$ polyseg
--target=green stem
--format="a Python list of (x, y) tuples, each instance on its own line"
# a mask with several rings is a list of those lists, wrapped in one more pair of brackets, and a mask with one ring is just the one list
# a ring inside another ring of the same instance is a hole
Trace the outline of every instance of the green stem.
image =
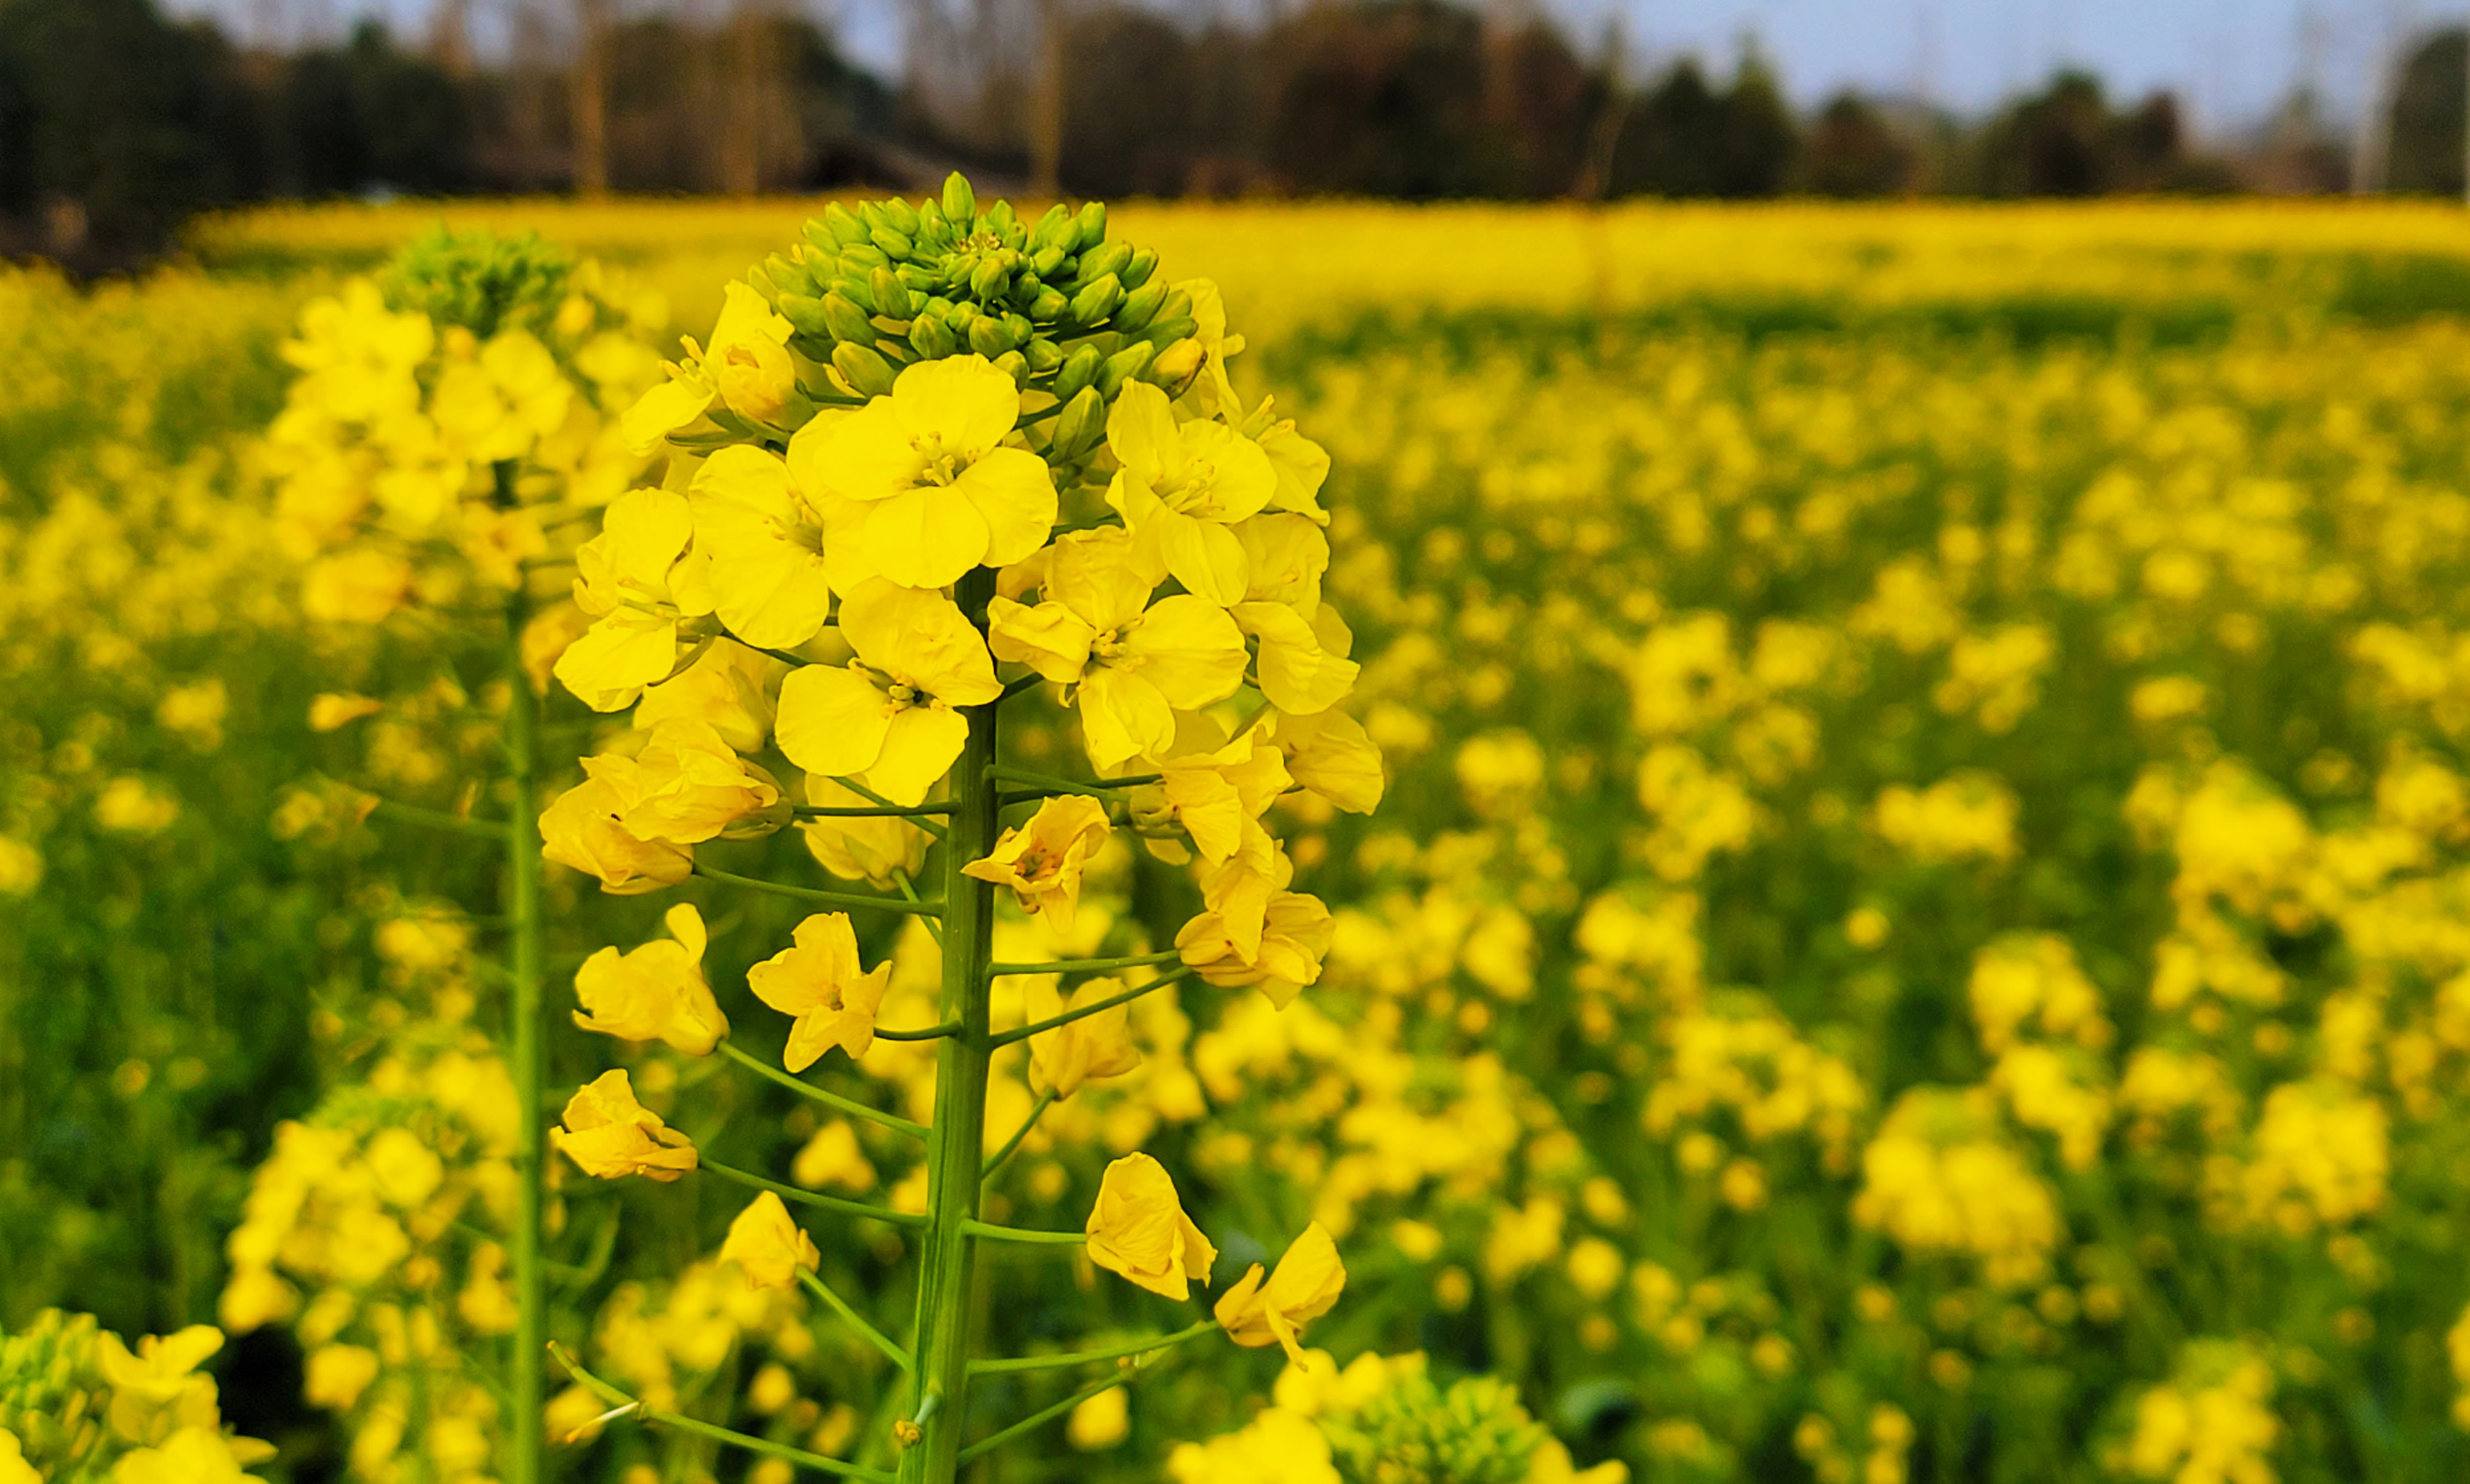
[(995, 977), (1054, 973), (1087, 973), (1178, 962), (1181, 956), (1176, 950), (1146, 955), (1102, 959), (1058, 961), (1042, 963), (997, 962), (990, 965), (990, 973)]
[(989, 766), (985, 776), (993, 779), (1022, 784), (1053, 794), (1074, 794), (1102, 799), (1160, 781), (1162, 776), (1154, 774), (1130, 776), (1101, 783), (1079, 781), (1029, 771), (1000, 766)]
[(969, 1218), (963, 1222), (964, 1229), (972, 1236), (986, 1240), (1027, 1245), (1082, 1245), (1088, 1240), (1085, 1233), (1041, 1231), (1010, 1227)]
[[(944, 850), (943, 972), (940, 1019), (958, 1028), (939, 1042), (936, 1103), (928, 1158), (931, 1218), (922, 1241), (916, 1329), (915, 1411), (922, 1435), (899, 1459), (900, 1484), (949, 1484), (958, 1473), (967, 1403), (968, 1331), (975, 1283), (976, 1245), (967, 1228), (977, 1216), (984, 1158), (985, 1105), (991, 1050), (990, 976), (994, 888), (966, 875), (962, 868), (990, 852), (999, 828), (995, 790), (990, 781), (996, 754), (997, 706), (990, 703), (964, 709), (969, 735), (953, 776), (952, 809)], [(954, 594), (967, 618), (983, 634), (995, 573), (979, 568), (963, 576)]]
[(662, 1424), (683, 1431), (782, 1460), (796, 1467), (875, 1484), (895, 1484), (895, 1474), (830, 1458), (648, 1405), (584, 1369), (574, 1357), (561, 1347), (557, 1352), (558, 1358), (577, 1382), (613, 1406), (630, 1409), (643, 1421)]
[(1034, 671), (1005, 684), (997, 700), (1002, 701), (1034, 688), (1044, 682), (1044, 677)]
[(712, 868), (699, 862), (692, 868), (695, 874), (722, 883), (827, 905), (864, 909), (874, 909), (905, 914), (933, 916), (942, 915), (938, 904), (907, 902), (893, 898), (800, 887), (741, 875)]
[(893, 805), (837, 806), (795, 805), (792, 811), (797, 818), (861, 818), (939, 816), (949, 812), (949, 806), (939, 803), (905, 806)]
[(998, 1431), (961, 1450), (957, 1462), (967, 1463), (1070, 1411), (1093, 1396), (1130, 1382), (1138, 1377), (1137, 1370), (1124, 1369), (1111, 1376), (1087, 1385), (1060, 1402)]
[[(923, 905), (922, 899), (917, 891), (913, 880), (906, 870), (896, 869), (892, 873), (895, 882), (904, 899), (912, 903)], [(943, 931), (939, 921), (932, 917), (920, 917), (921, 921), (940, 950), (943, 942)]]
[(981, 1176), (982, 1180), (990, 1178), (1019, 1147), (1056, 1099), (1056, 1094), (1051, 1088), (1040, 1093), (1031, 1111), (1021, 1125), (996, 1153), (986, 1161)]
[(519, 1194), (509, 1253), (518, 1311), (509, 1385), (512, 1414), (510, 1484), (539, 1484), (545, 1473), (544, 1416), (548, 1305), (544, 1241), (545, 1130), (542, 1111), (546, 1068), (543, 985), (546, 952), (536, 770), (538, 702), (523, 661), (521, 638), (526, 619), (526, 600), (520, 591), (506, 604), (502, 672), (509, 693), (505, 738), (509, 768), (509, 817), (501, 830), (506, 852), (503, 910), (508, 919), (509, 1061), (520, 1111), (514, 1162)]
[(864, 1203), (806, 1191), (699, 1156), (698, 1168), (734, 1182), (774, 1194), (784, 1199), (848, 1216), (903, 1226), (923, 1226), (927, 1217), (916, 1214), (897, 1212)]
[[(897, 807), (893, 800), (853, 777), (837, 777), (833, 780), (875, 805), (887, 807)], [(945, 825), (930, 817), (920, 816), (913, 822), (940, 842), (945, 836)], [(939, 812), (949, 815), (954, 806), (949, 800), (939, 804)]]
[(810, 1270), (800, 1269), (800, 1277), (806, 1287), (905, 1373), (914, 1370), (914, 1360), (907, 1351), (883, 1334)]
[(371, 812), (373, 817), (454, 832), (502, 843), (508, 839), (509, 822), (466, 817), (382, 800)]
[(920, 1139), (927, 1139), (929, 1131), (924, 1125), (826, 1090), (780, 1068), (775, 1067), (728, 1041), (717, 1044), (724, 1055), (764, 1077), (821, 1103)]
[(787, 651), (760, 646), (747, 645), (747, 647), (766, 656), (788, 663), (794, 666), (803, 667), (817, 662)]
[(878, 1029), (874, 1032), (876, 1039), (899, 1042), (917, 1042), (943, 1038), (956, 1033), (961, 1030), (960, 1022), (943, 1022), (929, 1027), (901, 1030)]
[(994, 1037), (994, 1046), (1000, 1048), (1135, 1000), (1162, 987), (1191, 977), (1194, 971), (1187, 966), (1162, 975), (1148, 983), (1082, 1006), (1077, 1006), (1055, 1016), (1008, 1031)]
[(971, 1363), (971, 1375), (1013, 1373), (1058, 1368), (1143, 1356), (1172, 1347), (1221, 1328), (1217, 1320), (1208, 1318), (1174, 1333), (1104, 1349), (1053, 1356), (979, 1360)]

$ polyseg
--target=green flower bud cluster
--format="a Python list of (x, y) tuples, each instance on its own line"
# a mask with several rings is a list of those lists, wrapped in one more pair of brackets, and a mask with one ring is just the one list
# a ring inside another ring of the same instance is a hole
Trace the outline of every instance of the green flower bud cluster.
[(488, 232), (458, 234), (439, 224), (408, 243), (378, 272), (377, 281), (389, 309), (421, 311), (439, 325), (458, 325), (484, 341), (505, 328), (538, 329), (553, 316), (565, 297), (575, 261), (530, 232), (503, 239)]
[(1347, 1484), (1524, 1484), (1535, 1454), (1550, 1434), (1524, 1410), (1511, 1384), (1493, 1377), (1463, 1379), (1443, 1391), (1419, 1370), (1400, 1377), (1353, 1413), (1325, 1415), (1319, 1422)]
[(1156, 253), (1107, 238), (1107, 207), (1094, 201), (1075, 212), (1058, 202), (1034, 223), (1020, 222), (1008, 201), (981, 209), (968, 181), (955, 172), (939, 198), (912, 204), (897, 197), (848, 209), (835, 202), (804, 227), (804, 242), (753, 268), (748, 282), (794, 327), (791, 349), (827, 367), (844, 403), (885, 394), (901, 367), (918, 361), (974, 352), (1008, 372), (1024, 391), (1050, 395), (1055, 415), (1041, 451), (1062, 471), (1085, 462), (1103, 441), (1106, 408), (1129, 381), (1145, 380), (1177, 396), (1200, 373), (1205, 360), (1190, 296), (1156, 278)]
[(94, 1353), (100, 1327), (93, 1316), (46, 1310), (25, 1330), (0, 1339), (0, 1429), (16, 1435), (27, 1462), (50, 1484), (104, 1478), (118, 1444), (107, 1434), (105, 1420), (110, 1389), (101, 1377)]

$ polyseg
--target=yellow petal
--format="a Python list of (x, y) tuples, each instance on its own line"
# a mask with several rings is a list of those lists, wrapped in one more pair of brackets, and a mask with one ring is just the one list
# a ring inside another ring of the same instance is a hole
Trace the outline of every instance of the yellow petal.
[(1090, 625), (1061, 602), (1043, 602), (1034, 608), (998, 596), (990, 601), (990, 640), (995, 659), (1027, 664), (1047, 680), (1067, 684), (1079, 681), (1084, 671), (1095, 634)]
[(956, 711), (914, 706), (901, 711), (892, 719), (879, 760), (865, 774), (870, 786), (899, 805), (913, 805), (922, 801), (931, 786), (948, 771), (967, 743), (968, 720)]
[(946, 452), (980, 456), (998, 446), (1012, 432), (1019, 416), (1019, 393), (1011, 377), (984, 357), (973, 354), (920, 362), (900, 372), (890, 398), (907, 433), (938, 438)]
[(1221, 607), (1193, 594), (1177, 594), (1158, 601), (1124, 635), (1124, 648), (1139, 661), (1139, 677), (1155, 687), (1169, 705), (1179, 709), (1195, 709), (1226, 698), (1241, 684), (1247, 656), (1240, 629)]
[(1154, 482), (1166, 474), (1181, 472), (1182, 441), (1169, 401), (1162, 389), (1145, 383), (1130, 382), (1122, 389), (1107, 421), (1107, 445), (1125, 467)]
[(880, 756), (891, 723), (892, 702), (873, 681), (853, 670), (835, 666), (810, 665), (794, 670), (783, 680), (775, 726), (776, 738), (782, 754), (804, 770), (834, 777), (847, 777), (867, 772)]
[(1141, 529), (1140, 540), (1153, 544), (1165, 568), (1192, 593), (1223, 608), (1244, 601), (1248, 586), (1248, 562), (1241, 541), (1227, 525), (1164, 511)]
[(1000, 567), (1021, 560), (1041, 548), (1049, 539), (1059, 507), (1051, 474), (1044, 460), (1023, 449), (995, 449), (964, 471), (953, 486), (973, 504), (988, 525), (990, 533), (984, 564)]
[(1157, 755), (1172, 746), (1175, 733), (1175, 715), (1165, 697), (1148, 680), (1107, 667), (1090, 670), (1079, 687), (1078, 702), (1085, 741), (1092, 763), (1102, 771), (1112, 770), (1136, 757)]
[(621, 434), (630, 452), (640, 457), (653, 453), (669, 434), (698, 420), (711, 402), (714, 394), (707, 387), (688, 382), (670, 380), (648, 390), (628, 410), (621, 419)]
[(974, 504), (950, 487), (928, 485), (902, 492), (876, 502), (856, 536), (860, 554), (887, 578), (909, 588), (943, 589), (981, 563), (988, 553), (990, 532), (986, 519)]

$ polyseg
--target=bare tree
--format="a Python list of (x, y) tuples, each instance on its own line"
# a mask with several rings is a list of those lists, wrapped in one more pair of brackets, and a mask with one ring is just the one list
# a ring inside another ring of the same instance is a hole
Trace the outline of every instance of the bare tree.
[(609, 0), (576, 0), (576, 56), (571, 83), (574, 190), (582, 197), (605, 196), (610, 186), (608, 138)]

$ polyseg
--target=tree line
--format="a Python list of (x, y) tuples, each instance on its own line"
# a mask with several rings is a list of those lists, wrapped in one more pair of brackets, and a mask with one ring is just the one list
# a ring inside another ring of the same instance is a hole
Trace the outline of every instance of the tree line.
[[(861, 181), (902, 185), (956, 163), (1025, 185), (1094, 196), (1340, 195), (1411, 199), (1948, 195), (2001, 197), (2346, 188), (2357, 151), (2318, 120), (2303, 94), (2233, 154), (2195, 151), (2172, 95), (2117, 100), (2092, 76), (2067, 72), (1981, 119), (1846, 92), (1804, 115), (1754, 46), (1725, 69), (1685, 57), (1634, 75), (1614, 36), (1585, 53), (1549, 20), (1500, 23), (1451, 0), (1317, 0), (1248, 28), (1119, 0), (985, 0), (958, 10), (914, 0), (906, 74), (882, 80), (851, 63), (811, 20), (750, 0), (712, 22), (638, 11), (615, 20), (609, 0), (516, 0), (517, 18), (554, 7), (574, 41), (552, 47), (520, 25), (510, 53), (479, 63), (453, 35), (408, 40), (368, 20), (338, 40), (278, 54), (242, 49), (208, 21), (168, 18), (155, 0), (0, 0), (0, 248), (109, 259), (158, 244), (191, 211), (257, 199), (590, 190), (698, 193), (810, 190)], [(2401, 67), (2373, 134), (2373, 183), (2388, 189), (2461, 190), (2464, 37), (2458, 30), (2427, 37)]]

